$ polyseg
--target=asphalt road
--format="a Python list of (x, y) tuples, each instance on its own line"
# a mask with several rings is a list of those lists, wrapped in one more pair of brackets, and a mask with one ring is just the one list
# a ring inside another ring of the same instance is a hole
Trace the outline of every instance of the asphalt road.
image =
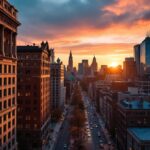
[(83, 93), (83, 97), (87, 112), (88, 116), (88, 120), (90, 129), (91, 131), (91, 135), (93, 146), (93, 150), (100, 150), (101, 148), (100, 149), (100, 144), (102, 145), (107, 144), (107, 140), (104, 135), (103, 131), (96, 115), (94, 105), (93, 107), (89, 101), (89, 98), (85, 95)]
[(60, 130), (59, 135), (57, 139), (56, 145), (54, 149), (57, 150), (68, 150), (69, 142), (69, 137), (70, 139), (69, 134), (69, 120), (68, 122), (69, 118), (68, 120), (68, 115), (67, 115), (64, 121)]
[[(87, 96), (83, 93), (82, 95), (87, 114), (87, 119), (85, 127), (87, 134), (86, 142), (87, 150), (112, 150), (109, 145), (106, 137), (105, 136), (104, 131), (102, 127), (104, 127), (104, 124), (101, 120), (100, 122), (98, 117), (97, 117), (95, 109), (90, 100), (88, 96)], [(57, 139), (56, 145), (54, 149), (55, 150), (71, 150), (71, 148), (69, 148), (69, 143), (70, 139), (69, 134), (69, 121), (68, 117), (70, 113), (70, 108), (67, 116), (66, 116), (62, 126), (62, 128), (59, 133), (59, 135)]]

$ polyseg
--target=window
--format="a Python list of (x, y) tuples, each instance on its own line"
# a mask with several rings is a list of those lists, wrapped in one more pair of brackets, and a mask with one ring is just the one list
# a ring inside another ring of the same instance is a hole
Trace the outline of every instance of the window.
[(11, 128), (11, 122), (8, 123), (8, 128)]
[(2, 99), (2, 90), (0, 90), (0, 96)]
[(7, 65), (4, 65), (4, 73), (7, 73)]
[(4, 133), (6, 130), (6, 123), (3, 128)]
[(12, 104), (15, 105), (15, 98), (12, 99)]
[(5, 99), (4, 104), (4, 109), (8, 108), (7, 107), (7, 101)]
[(6, 113), (3, 117), (3, 120), (5, 123), (6, 119)]
[(4, 89), (4, 96), (7, 96), (7, 89)]
[(11, 83), (11, 78), (9, 76), (8, 81), (9, 86)]
[(8, 106), (11, 107), (11, 99), (9, 99), (8, 102)]
[(15, 125), (15, 119), (13, 119), (12, 124), (13, 125)]
[(0, 110), (2, 110), (2, 102), (0, 102)]
[(13, 87), (12, 92), (14, 95), (15, 93), (15, 87)]
[(13, 66), (13, 73), (15, 73), (15, 66)]
[(12, 83), (15, 84), (15, 78), (13, 77)]
[(8, 68), (10, 74), (11, 72), (11, 65), (9, 65), (9, 70)]
[(15, 116), (15, 110), (13, 110), (12, 113), (13, 116)]
[(6, 141), (6, 134), (3, 139), (4, 144)]
[(11, 95), (11, 88), (9, 88), (8, 91), (8, 95)]
[(2, 64), (0, 64), (0, 75), (2, 72)]
[(8, 118), (11, 118), (11, 112), (8, 113)]
[(0, 78), (0, 86), (2, 86), (2, 78)]
[(4, 78), (4, 85), (7, 85), (7, 78)]

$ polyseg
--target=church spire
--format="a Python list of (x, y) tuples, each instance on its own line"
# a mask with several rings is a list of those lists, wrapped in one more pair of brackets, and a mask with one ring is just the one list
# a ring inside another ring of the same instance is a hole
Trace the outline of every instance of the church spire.
[(70, 49), (70, 53), (68, 63), (68, 71), (73, 71), (73, 60), (72, 51)]

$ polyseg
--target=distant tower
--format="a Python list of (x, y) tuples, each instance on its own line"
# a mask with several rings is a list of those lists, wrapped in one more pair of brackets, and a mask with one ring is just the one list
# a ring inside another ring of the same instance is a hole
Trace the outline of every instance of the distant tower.
[(70, 51), (69, 59), (68, 62), (68, 66), (67, 70), (69, 71), (73, 71), (73, 61), (72, 52)]
[(50, 49), (50, 63), (54, 63), (55, 61), (55, 53), (54, 49)]
[(98, 67), (95, 55), (93, 58), (93, 60), (91, 66), (92, 72), (97, 72)]

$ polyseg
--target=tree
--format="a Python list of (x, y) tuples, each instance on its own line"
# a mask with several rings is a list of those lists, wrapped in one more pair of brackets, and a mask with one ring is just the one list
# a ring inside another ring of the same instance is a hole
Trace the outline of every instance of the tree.
[(54, 109), (52, 112), (52, 116), (51, 114), (52, 118), (52, 121), (57, 122), (61, 119), (62, 114), (62, 110), (59, 108)]

